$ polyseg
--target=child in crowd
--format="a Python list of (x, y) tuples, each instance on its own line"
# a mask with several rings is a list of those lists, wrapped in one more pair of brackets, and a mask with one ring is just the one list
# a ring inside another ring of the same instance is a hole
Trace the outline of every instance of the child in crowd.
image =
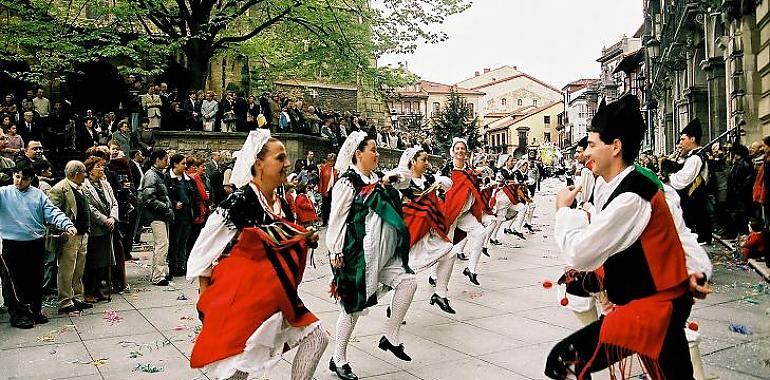
[(750, 223), (749, 222), (750, 233), (745, 243), (741, 247), (742, 260), (745, 262), (749, 259), (756, 259), (767, 261), (767, 252), (766, 245), (768, 233), (764, 226), (763, 221), (756, 219), (752, 219)]
[(295, 203), (297, 218), (297, 222), (304, 227), (310, 226), (317, 222), (319, 218), (318, 217), (315, 205), (315, 199), (312, 199), (312, 194), (310, 197), (307, 193), (308, 185), (304, 183), (298, 185), (296, 192), (296, 198)]

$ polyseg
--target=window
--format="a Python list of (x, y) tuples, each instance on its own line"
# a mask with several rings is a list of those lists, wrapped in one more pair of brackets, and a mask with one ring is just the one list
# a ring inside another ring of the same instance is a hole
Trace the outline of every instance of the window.
[(546, 124), (550, 124), (550, 115), (545, 115), (544, 118), (544, 123)]
[(440, 111), (440, 103), (438, 102), (433, 102), (433, 111), (436, 112)]
[(544, 132), (544, 142), (550, 142), (551, 140), (551, 136), (550, 132)]
[(537, 99), (533, 99), (533, 106), (537, 107), (538, 104)]
[(508, 99), (504, 98), (501, 100), (501, 104), (504, 108), (507, 104), (507, 100)]
[(522, 99), (518, 99), (517, 101), (517, 105), (520, 106), (524, 105), (523, 104), (523, 100)]
[(410, 102), (406, 102), (405, 104), (404, 113), (407, 114), (411, 114), (412, 112), (412, 106), (411, 108), (412, 103)]

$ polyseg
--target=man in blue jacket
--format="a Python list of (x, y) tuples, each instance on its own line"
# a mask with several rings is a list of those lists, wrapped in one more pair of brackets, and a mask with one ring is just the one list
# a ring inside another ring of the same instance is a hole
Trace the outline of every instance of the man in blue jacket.
[(77, 231), (72, 222), (61, 210), (54, 206), (44, 192), (30, 185), (35, 176), (31, 165), (19, 164), (14, 169), (14, 184), (0, 187), (0, 238), (2, 238), (2, 251), (0, 255), (0, 277), (2, 281), (2, 293), (10, 315), (10, 322), (13, 327), (27, 329), (49, 321), (42, 311), (42, 281), (45, 244), (44, 238), (46, 223), (64, 231), (71, 237), (76, 235)]

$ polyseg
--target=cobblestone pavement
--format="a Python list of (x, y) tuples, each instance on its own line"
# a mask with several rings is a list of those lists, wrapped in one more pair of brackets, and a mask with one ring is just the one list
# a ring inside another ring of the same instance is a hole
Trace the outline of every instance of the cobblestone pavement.
[[(553, 195), (560, 182), (549, 179), (536, 199), (538, 206), (534, 223), (539, 230), (523, 241), (509, 235), (502, 238), (504, 245), (490, 248), (491, 258), (482, 257), (479, 272), (480, 287), (473, 287), (462, 274), (463, 262), (455, 265), (449, 297), (458, 314), (448, 315), (427, 303), (432, 292), (425, 273), (418, 275), (419, 287), (401, 335), (413, 362), (402, 362), (375, 346), (385, 326), (385, 306), (380, 304), (359, 320), (349, 351), (349, 358), (356, 373), (362, 378), (384, 380), (437, 379), (542, 379), (545, 357), (554, 343), (579, 327), (578, 321), (571, 313), (560, 306), (554, 289), (546, 290), (541, 284), (544, 279), (556, 280), (562, 268), (552, 236)], [(0, 315), (0, 379), (206, 379), (205, 373), (189, 368), (188, 358), (199, 323), (194, 306), (197, 299), (196, 287), (179, 279), (171, 288), (161, 288), (148, 285), (148, 252), (136, 253), (143, 259), (127, 264), (132, 291), (114, 296), (112, 302), (97, 304), (94, 309), (79, 316), (58, 316), (55, 309), (45, 308), (51, 322), (28, 331), (9, 327), (7, 315)], [(710, 247), (718, 265), (713, 280), (716, 293), (695, 305), (691, 318), (698, 321), (703, 339), (700, 348), (708, 377), (734, 380), (770, 378), (770, 306), (767, 285), (754, 273), (744, 268), (725, 264), (720, 247)], [(319, 316), (327, 330), (333, 333), (338, 308), (328, 296), (328, 264), (322, 254), (316, 254), (317, 268), (308, 267), (300, 292), (305, 304)], [(266, 379), (289, 379), (291, 352), (266, 375)], [(326, 368), (331, 352), (331, 343), (316, 372), (316, 379), (336, 379)], [(752, 335), (743, 335), (729, 330), (731, 322), (747, 326)]]

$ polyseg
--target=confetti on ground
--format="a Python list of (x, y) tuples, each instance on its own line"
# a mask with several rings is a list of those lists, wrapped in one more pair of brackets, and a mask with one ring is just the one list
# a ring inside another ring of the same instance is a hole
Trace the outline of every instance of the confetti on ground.
[(129, 358), (135, 358), (139, 357), (144, 355), (139, 351), (131, 351), (129, 354)]
[(141, 345), (136, 342), (132, 341), (121, 341), (117, 343), (122, 347), (135, 346), (139, 346)]
[(147, 363), (148, 364), (142, 364), (140, 362), (134, 370), (135, 371), (139, 371), (147, 373), (155, 373), (162, 372), (163, 368)]
[(104, 320), (111, 326), (116, 324), (122, 321), (124, 319), (118, 315), (116, 311), (112, 310), (105, 310), (103, 317)]
[(56, 339), (62, 334), (66, 332), (74, 332), (76, 327), (73, 325), (65, 325), (60, 328), (55, 330), (52, 330), (42, 335), (37, 337), (38, 341), (52, 343), (56, 342)]
[(188, 300), (188, 299), (184, 294), (180, 294), (176, 299), (181, 301)]
[(94, 359), (91, 361), (85, 362), (87, 361), (82, 361), (78, 359), (70, 361), (71, 364), (84, 364), (98, 366), (106, 364), (107, 360), (110, 360), (107, 358), (97, 358), (99, 359)]
[(752, 331), (746, 326), (741, 324), (735, 323), (731, 323), (729, 326), (730, 331), (742, 334), (743, 335), (751, 335)]
[(184, 316), (180, 317), (180, 320), (196, 320), (193, 317), (189, 316)]

